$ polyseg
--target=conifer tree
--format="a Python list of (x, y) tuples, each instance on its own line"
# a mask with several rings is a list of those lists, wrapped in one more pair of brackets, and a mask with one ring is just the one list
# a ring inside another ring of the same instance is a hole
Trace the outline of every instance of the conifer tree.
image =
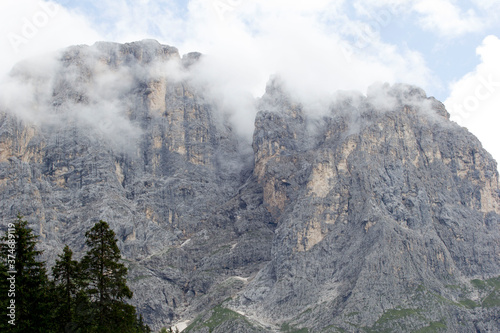
[[(8, 232), (2, 237), (2, 241), (1, 258), (2, 256), (4, 275), (6, 267), (11, 272), (16, 272), (11, 274), (15, 279), (15, 325), (9, 326), (9, 332), (50, 332), (52, 324), (50, 311), (47, 311), (50, 306), (49, 302), (51, 297), (50, 292), (49, 283), (46, 272), (45, 263), (38, 259), (42, 252), (35, 249), (38, 236), (34, 235), (32, 230), (28, 226), (28, 222), (19, 214), (16, 221), (9, 225), (12, 232)], [(8, 295), (1, 295), (2, 299)]]
[[(80, 263), (73, 259), (73, 252), (66, 246), (52, 270), (54, 281), (48, 281), (44, 262), (38, 261), (41, 251), (36, 250), (36, 237), (22, 216), (18, 216), (16, 222), (9, 224), (9, 229), (5, 236), (1, 238), (0, 259), (0, 303), (3, 319), (0, 324), (0, 332), (41, 332), (48, 333), (55, 332), (104, 333), (108, 332), (141, 333), (151, 332), (150, 328), (144, 324), (142, 316), (137, 317), (135, 308), (124, 301), (132, 297), (132, 293), (126, 284), (127, 269), (120, 261), (120, 252), (116, 243), (115, 234), (103, 220), (86, 233), (86, 245), (90, 248)], [(15, 325), (8, 324), (6, 310), (9, 303), (9, 283), (6, 278), (15, 272), (15, 302), (16, 306)]]
[(95, 224), (93, 228), (86, 233), (86, 245), (90, 248), (82, 260), (82, 271), (85, 277), (86, 290), (93, 308), (95, 316), (91, 331), (102, 332), (133, 332), (137, 320), (134, 307), (126, 303), (124, 299), (130, 299), (133, 295), (126, 283), (127, 268), (120, 261), (120, 251), (117, 245), (114, 233), (106, 222), (102, 220)]
[(52, 269), (52, 273), (55, 285), (55, 294), (57, 298), (57, 303), (55, 309), (56, 321), (60, 331), (64, 332), (75, 325), (75, 309), (78, 299), (79, 301), (82, 297), (81, 293), (79, 296), (81, 282), (80, 281), (80, 266), (77, 260), (73, 260), (73, 253), (70, 248), (66, 245), (63, 250), (63, 253), (59, 255), (59, 259), (57, 260), (55, 265)]
[(143, 318), (142, 313), (138, 318), (136, 324), (136, 332), (139, 333), (151, 333), (151, 330), (148, 325), (145, 324)]
[(7, 316), (10, 310), (8, 308), (10, 302), (9, 291), (9, 286), (10, 284), (8, 278), (9, 278), (7, 266), (5, 264), (3, 258), (0, 261), (0, 332), (7, 332), (9, 328), (9, 322), (8, 324), (9, 317)]

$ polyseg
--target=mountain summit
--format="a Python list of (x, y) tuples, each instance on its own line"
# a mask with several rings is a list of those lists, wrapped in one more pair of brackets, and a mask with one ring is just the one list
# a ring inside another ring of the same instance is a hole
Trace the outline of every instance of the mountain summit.
[(0, 103), (0, 214), (4, 228), (20, 211), (39, 235), (46, 259), (51, 264), (66, 243), (74, 249), (83, 249), (85, 231), (98, 220), (106, 220), (114, 231), (129, 271), (128, 282), (134, 292), (133, 302), (147, 323), (158, 329), (183, 322), (189, 325), (184, 332), (500, 332), (500, 190), (496, 163), (473, 135), (450, 120), (444, 105), (414, 86), (375, 84), (366, 93), (338, 92), (319, 111), (296, 99), (279, 77), (271, 79), (264, 94), (257, 102), (252, 144), (238, 133), (223, 107), (210, 93), (210, 82), (196, 77), (205, 56), (193, 52), (181, 58), (177, 49), (149, 40), (127, 44), (105, 43), (67, 48), (54, 58), (22, 62), (14, 68)]

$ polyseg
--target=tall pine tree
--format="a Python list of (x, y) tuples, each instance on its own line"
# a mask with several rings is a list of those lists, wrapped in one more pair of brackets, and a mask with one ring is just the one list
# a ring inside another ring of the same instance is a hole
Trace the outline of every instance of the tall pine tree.
[(99, 332), (131, 332), (135, 331), (134, 327), (137, 321), (135, 308), (129, 304), (125, 303), (125, 299), (131, 299), (132, 293), (126, 283), (127, 268), (120, 261), (120, 251), (117, 245), (114, 233), (106, 222), (102, 220), (95, 224), (93, 228), (86, 233), (86, 244), (89, 248), (81, 263), (82, 265), (82, 271), (85, 277), (85, 288), (90, 298), (93, 310), (94, 318), (90, 331)]
[(8, 269), (4, 261), (3, 256), (0, 261), (0, 332), (7, 332), (10, 328), (11, 325), (7, 322), (11, 319), (7, 316), (10, 311), (8, 307), (10, 304), (9, 290), (10, 288), (9, 274), (7, 273)]
[[(15, 313), (15, 326), (9, 325), (9, 332), (51, 332), (52, 321), (49, 309), (51, 296), (45, 265), (46, 264), (38, 259), (42, 252), (36, 249), (36, 241), (38, 236), (34, 235), (32, 230), (28, 226), (28, 222), (19, 214), (17, 220), (9, 226), (12, 232), (7, 231), (0, 241), (2, 241), (1, 256), (3, 264), (2, 271), (2, 275), (5, 275), (5, 270), (9, 259), (13, 260), (13, 267), (9, 261), (8, 270), (16, 272), (11, 274), (15, 279), (15, 297), (13, 297), (16, 306)], [(3, 298), (8, 296), (2, 293), (2, 303), (6, 302)]]
[[(36, 237), (22, 216), (18, 216), (16, 222), (10, 224), (7, 233), (1, 238), (0, 259), (0, 303), (3, 319), (0, 323), (0, 332), (40, 332), (49, 333), (54, 332), (105, 333), (109, 332), (142, 333), (152, 332), (143, 322), (142, 317), (137, 318), (135, 308), (124, 301), (132, 297), (132, 293), (126, 284), (127, 269), (120, 261), (120, 252), (116, 243), (115, 235), (106, 222), (101, 221), (86, 233), (86, 245), (90, 248), (80, 263), (72, 259), (72, 251), (66, 246), (52, 270), (54, 281), (48, 281), (44, 262), (37, 260), (42, 251), (36, 250)], [(6, 310), (11, 298), (14, 299), (16, 307), (15, 318), (15, 325), (9, 325)], [(8, 296), (11, 288), (7, 278), (13, 274), (15, 278), (15, 297)]]
[(75, 260), (73, 260), (73, 253), (70, 248), (66, 245), (52, 269), (52, 273), (55, 285), (55, 294), (57, 301), (55, 309), (56, 317), (56, 322), (58, 326), (58, 330), (62, 332), (73, 329), (76, 325), (75, 314), (75, 308), (79, 305), (81, 309), (82, 302), (85, 302), (85, 298), (81, 290), (81, 283), (80, 264)]

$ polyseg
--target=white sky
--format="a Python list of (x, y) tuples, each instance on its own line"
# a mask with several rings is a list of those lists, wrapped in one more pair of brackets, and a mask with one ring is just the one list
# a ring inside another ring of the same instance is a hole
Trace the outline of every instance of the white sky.
[(428, 94), (444, 101), (453, 119), (473, 132), (496, 159), (500, 160), (499, 132), (500, 78), (500, 0), (314, 0), (304, 1), (282, 0), (66, 0), (41, 1), (35, 0), (0, 0), (0, 76), (5, 75), (18, 60), (48, 53), (73, 44), (91, 44), (99, 40), (126, 42), (152, 37), (162, 43), (178, 47), (182, 55), (193, 50), (210, 55), (213, 65), (206, 75), (220, 84), (219, 94), (249, 91), (256, 96), (261, 94), (270, 75), (279, 74), (289, 81), (290, 88), (313, 100), (339, 89), (364, 91), (374, 81), (411, 83), (421, 86)]

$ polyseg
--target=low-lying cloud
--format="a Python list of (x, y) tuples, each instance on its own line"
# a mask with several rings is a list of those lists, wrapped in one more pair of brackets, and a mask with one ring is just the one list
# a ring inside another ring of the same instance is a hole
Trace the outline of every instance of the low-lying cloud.
[(101, 136), (119, 148), (127, 147), (126, 143), (135, 142), (141, 131), (127, 118), (127, 110), (133, 107), (129, 102), (129, 94), (136, 81), (129, 68), (123, 67), (112, 69), (98, 61), (99, 55), (88, 48), (80, 48), (82, 53), (69, 64), (63, 59), (65, 53), (59, 52), (26, 60), (18, 64), (0, 83), (0, 110), (11, 113), (24, 122), (41, 126), (46, 125), (60, 127), (74, 125), (93, 130), (89, 135)]
[[(228, 117), (237, 131), (247, 137), (251, 136), (258, 97), (262, 96), (269, 78), (277, 74), (284, 81), (286, 90), (298, 101), (306, 105), (311, 112), (321, 112), (335, 96), (337, 90), (366, 92), (371, 83), (379, 81), (391, 83), (403, 82), (419, 86), (427, 90), (435, 85), (436, 81), (421, 54), (411, 49), (382, 42), (380, 32), (392, 28), (397, 15), (417, 13), (420, 20), (416, 23), (445, 35), (449, 32), (459, 32), (451, 25), (465, 20), (474, 24), (474, 29), (490, 24), (488, 20), (477, 20), (485, 11), (495, 7), (494, 3), (476, 2), (476, 12), (465, 12), (448, 0), (433, 4), (427, 1), (419, 1), (414, 4), (401, 0), (359, 1), (349, 4), (341, 0), (321, 0), (306, 2), (274, 0), (191, 0), (185, 8), (172, 1), (88, 0), (83, 4), (62, 6), (53, 1), (26, 0), (22, 2), (10, 1), (8, 11), (4, 2), (0, 6), (0, 18), (6, 23), (1, 31), (4, 36), (22, 36), (16, 50), (5, 37), (1, 43), (3, 64), (0, 68), (0, 75), (7, 72), (18, 60), (75, 44), (92, 44), (99, 39), (125, 42), (152, 37), (162, 43), (178, 47), (182, 54), (193, 51), (205, 54), (189, 74), (163, 64), (157, 66), (150, 75), (170, 75), (179, 80), (190, 79), (193, 84), (205, 87), (206, 96)], [(124, 111), (127, 107), (118, 92), (126, 88), (129, 79), (126, 73), (117, 72), (109, 77), (105, 75), (97, 78), (96, 89), (90, 93), (96, 102), (85, 113), (82, 108), (78, 113), (87, 122), (121, 124), (129, 131)], [(8, 87), (4, 85), (3, 104), (13, 100), (18, 102), (17, 111), (20, 116), (40, 121), (31, 110), (42, 99), (49, 84), (42, 87), (10, 81)], [(435, 19), (439, 6), (452, 8), (453, 20), (440, 23)], [(454, 100), (460, 89), (458, 83), (449, 101)], [(356, 12), (355, 18), (347, 14), (348, 7)], [(37, 29), (25, 36), (32, 24)], [(42, 65), (39, 69), (50, 71), (50, 66)], [(82, 13), (84, 6), (92, 15)], [(481, 130), (472, 130), (479, 135)]]

